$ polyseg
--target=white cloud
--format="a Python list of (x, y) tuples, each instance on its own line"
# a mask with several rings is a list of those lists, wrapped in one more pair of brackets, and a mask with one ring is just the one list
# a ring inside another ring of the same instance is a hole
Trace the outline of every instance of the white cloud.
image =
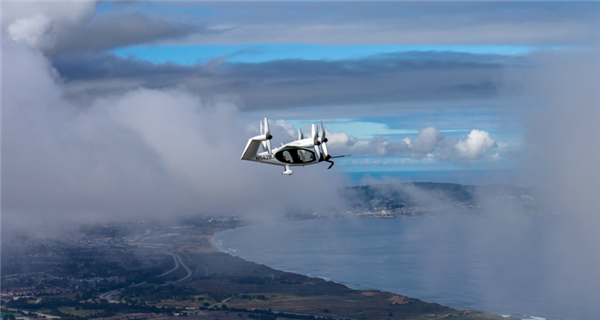
[(276, 126), (280, 126), (282, 128), (287, 131), (287, 132), (290, 136), (295, 137), (297, 136), (297, 133), (295, 132), (294, 125), (291, 123), (287, 123), (285, 120), (281, 119), (277, 119), (279, 120), (275, 120), (274, 123)]
[(418, 136), (412, 141), (411, 148), (414, 156), (418, 158), (423, 157), (423, 156), (432, 152), (436, 149), (438, 145), (444, 138), (437, 128), (432, 127), (428, 127), (420, 130)]
[(473, 129), (469, 134), (465, 142), (461, 140), (456, 143), (456, 153), (457, 157), (462, 159), (469, 160), (475, 160), (480, 159), (490, 150), (497, 147), (496, 140), (490, 137), (489, 132), (477, 130)]
[(170, 217), (193, 214), (235, 213), (254, 219), (268, 219), (284, 213), (290, 206), (296, 209), (335, 206), (338, 188), (342, 186), (340, 174), (321, 166), (294, 169), (300, 172), (290, 177), (281, 175), (283, 168), (238, 160), (251, 133), (244, 129), (237, 105), (226, 101), (203, 103), (199, 96), (184, 90), (170, 89), (157, 90), (139, 89), (120, 95), (101, 98), (85, 109), (64, 100), (62, 84), (54, 78), (49, 62), (38, 50), (12, 41), (3, 47), (3, 77), (11, 81), (3, 81), (3, 151), (2, 155), (3, 177), (3, 226), (32, 228), (31, 221), (44, 225), (53, 222), (58, 224), (77, 219), (96, 219)]
[(3, 17), (2, 26), (10, 38), (14, 41), (20, 42), (38, 49), (48, 49), (55, 45), (57, 34), (66, 30), (77, 29), (77, 25), (82, 26), (92, 17), (95, 12), (95, 1), (67, 1), (63, 2), (43, 1), (38, 1), (34, 2), (10, 2), (3, 4)]
[(51, 27), (50, 19), (44, 15), (37, 15), (37, 16), (26, 18), (22, 18), (17, 20), (9, 26), (7, 31), (12, 40), (19, 42), (22, 42), (30, 46), (37, 47), (43, 47), (50, 46), (53, 42), (53, 38), (46, 36)]
[[(445, 138), (436, 127), (428, 127), (420, 130), (418, 136), (413, 139), (406, 137), (398, 141), (390, 140), (383, 136), (376, 136), (371, 139), (359, 139), (342, 131), (333, 133), (327, 130), (329, 152), (333, 155), (346, 154), (351, 154), (359, 156), (398, 157), (405, 157), (409, 156), (424, 163), (426, 158), (444, 161), (457, 161), (464, 164), (475, 160), (479, 160), (491, 150), (497, 147), (496, 140), (490, 137), (489, 132), (478, 130), (472, 130), (464, 141), (453, 137)], [(292, 125), (282, 120), (276, 120), (275, 125), (286, 130), (291, 134), (287, 136), (286, 142), (296, 139)], [(494, 156), (494, 160), (501, 160), (500, 156)]]

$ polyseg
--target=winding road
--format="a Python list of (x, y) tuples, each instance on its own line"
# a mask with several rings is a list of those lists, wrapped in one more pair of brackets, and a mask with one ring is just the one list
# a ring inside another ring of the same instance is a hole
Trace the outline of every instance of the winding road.
[[(188, 279), (192, 276), (192, 271), (183, 261), (179, 255), (169, 252), (163, 251), (164, 253), (172, 256), (174, 260), (175, 267), (172, 269), (158, 276), (161, 277), (171, 273), (177, 270), (182, 267), (187, 271), (187, 275), (181, 279), (161, 285), (164, 286), (170, 284), (178, 283), (184, 281)], [(120, 293), (120, 292), (126, 288), (120, 288), (122, 289), (113, 290), (99, 295), (99, 299), (105, 299), (111, 301), (113, 295)], [(148, 282), (144, 282), (125, 287), (128, 288), (139, 286), (147, 283)], [(208, 269), (205, 265), (206, 270), (206, 274), (208, 274)], [(117, 300), (113, 302), (118, 302)]]
[(174, 260), (175, 267), (172, 269), (158, 276), (159, 277), (161, 277), (173, 272), (179, 268), (179, 261), (178, 256), (172, 253), (171, 253), (164, 251), (163, 251), (164, 253), (172, 256)]

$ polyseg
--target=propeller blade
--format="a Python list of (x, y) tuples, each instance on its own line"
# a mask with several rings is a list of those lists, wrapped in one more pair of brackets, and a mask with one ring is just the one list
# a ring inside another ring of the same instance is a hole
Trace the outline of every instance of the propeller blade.
[(320, 161), (322, 160), (321, 157), (320, 149), (318, 145), (315, 145), (314, 147), (316, 155), (316, 159), (318, 163)]
[(326, 134), (322, 121), (320, 121), (321, 133), (321, 141), (319, 142), (324, 143), (328, 141), (326, 137)]
[(298, 127), (298, 140), (300, 140), (304, 139), (304, 137), (300, 127)]
[[(260, 125), (260, 134), (263, 135), (264, 133), (264, 128), (263, 121), (259, 121)], [(262, 141), (262, 144), (261, 142), (263, 152), (267, 151), (267, 146), (266, 141)]]
[(272, 137), (270, 133), (268, 121), (267, 117), (265, 117), (264, 120), (264, 133), (266, 136), (268, 141), (269, 140), (272, 138)]
[(319, 143), (321, 144), (324, 160), (328, 160), (330, 158), (327, 147), (326, 148), (326, 143), (328, 140), (326, 137), (326, 132), (323, 125), (322, 121), (320, 121), (320, 123), (321, 135), (319, 139)]
[(328, 154), (328, 150), (325, 142), (322, 142), (321, 146), (322, 148), (324, 159), (328, 160), (332, 157)]
[(318, 136), (318, 127), (314, 124), (312, 124), (312, 138), (314, 142), (314, 145), (319, 145)]
[(272, 153), (271, 140), (267, 140), (266, 142), (268, 151), (270, 156)]

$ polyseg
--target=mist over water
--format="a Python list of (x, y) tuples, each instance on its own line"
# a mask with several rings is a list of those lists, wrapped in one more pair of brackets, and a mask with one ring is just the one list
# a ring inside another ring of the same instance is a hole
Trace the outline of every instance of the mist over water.
[[(222, 250), (249, 260), (280, 269), (336, 281), (358, 289), (377, 289), (396, 293), (461, 309), (472, 309), (505, 315), (513, 315), (524, 319), (533, 316), (549, 319), (594, 319), (600, 311), (600, 278), (598, 274), (598, 252), (590, 251), (589, 242), (599, 240), (597, 235), (583, 234), (565, 217), (538, 217), (513, 215), (500, 217), (462, 216), (424, 218), (319, 220), (263, 225), (231, 230), (215, 236), (213, 242)], [(567, 232), (571, 235), (567, 243), (556, 237), (557, 232)], [(578, 251), (571, 250), (576, 246), (580, 247)]]

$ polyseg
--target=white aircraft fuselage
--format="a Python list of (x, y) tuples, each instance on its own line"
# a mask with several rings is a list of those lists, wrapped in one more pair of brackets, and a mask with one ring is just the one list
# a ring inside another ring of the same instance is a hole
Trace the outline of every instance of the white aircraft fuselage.
[[(321, 122), (321, 137), (319, 137), (318, 127), (314, 124), (312, 126), (312, 133), (311, 138), (304, 138), (300, 129), (298, 129), (298, 140), (285, 144), (278, 148), (272, 149), (270, 142), (271, 137), (267, 118), (265, 116), (264, 123), (261, 120), (260, 131), (261, 134), (249, 139), (240, 160), (254, 161), (267, 164), (285, 166), (284, 174), (290, 175), (294, 172), (288, 168), (291, 166), (303, 166), (317, 164), (324, 161), (331, 163), (330, 168), (333, 164), (332, 157), (328, 154), (326, 144), (325, 131)], [(258, 153), (261, 144), (264, 152)]]

